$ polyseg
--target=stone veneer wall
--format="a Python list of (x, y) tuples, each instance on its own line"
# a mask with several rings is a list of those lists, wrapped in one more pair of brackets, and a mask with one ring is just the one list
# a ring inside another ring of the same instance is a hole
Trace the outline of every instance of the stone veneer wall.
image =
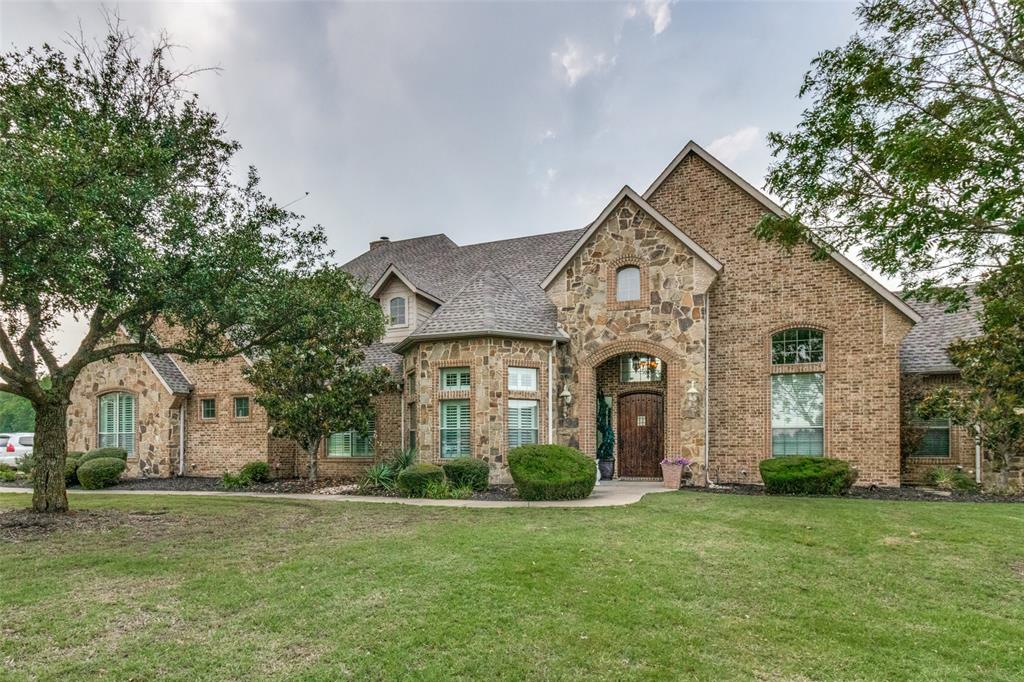
[[(559, 350), (559, 391), (566, 385), (575, 398), (567, 409), (561, 406), (557, 441), (575, 446), (590, 455), (596, 454), (596, 412), (597, 368), (621, 354), (643, 353), (661, 358), (665, 372), (665, 452), (702, 462), (704, 443), (703, 401), (705, 364), (704, 349), (706, 292), (715, 275), (714, 270), (631, 201), (624, 199), (548, 287), (549, 297), (557, 307), (559, 322), (571, 339)], [(633, 264), (640, 266), (642, 299), (634, 304), (614, 301), (615, 269)], [(696, 406), (688, 405), (684, 394), (693, 381), (702, 395)]]
[[(470, 403), (471, 455), (489, 462), (492, 482), (510, 482), (505, 459), (507, 452), (507, 400), (512, 399), (538, 400), (539, 443), (547, 442), (547, 377), (549, 342), (489, 337), (419, 343), (405, 352), (405, 375), (415, 374), (415, 394), (411, 398), (416, 401), (417, 445), (421, 461), (442, 463), (439, 453), (440, 401), (450, 399), (468, 399)], [(507, 367), (530, 367), (538, 369), (538, 390), (534, 392), (508, 392)], [(471, 374), (470, 391), (441, 391), (440, 386), (440, 371), (447, 367), (469, 367)]]
[(168, 476), (172, 474), (177, 461), (178, 441), (178, 407), (181, 399), (171, 395), (152, 371), (142, 356), (134, 355), (93, 363), (84, 369), (73, 388), (68, 413), (68, 451), (85, 451), (98, 447), (98, 404), (100, 396), (113, 392), (126, 392), (135, 395), (137, 416), (135, 453), (127, 462), (126, 477), (151, 476)]
[[(616, 356), (602, 363), (596, 370), (597, 391), (604, 393), (605, 397), (611, 398), (611, 423), (616, 436), (615, 451), (615, 475), (619, 476), (619, 465), (618, 436), (620, 435), (618, 398), (621, 394), (629, 392), (640, 392), (655, 393), (665, 397), (666, 378), (665, 374), (659, 381), (631, 382), (625, 382), (621, 380), (620, 356)], [(658, 455), (664, 457), (664, 452)]]
[(653, 206), (725, 265), (710, 292), (710, 435), (711, 479), (722, 482), (759, 482), (758, 461), (771, 456), (770, 419), (770, 336), (775, 330), (806, 325), (826, 331), (825, 388), (825, 454), (850, 461), (860, 472), (859, 484), (900, 485), (899, 427), (900, 420), (898, 348), (913, 323), (834, 260), (814, 260), (810, 246), (787, 253), (754, 238), (750, 231), (766, 211), (765, 207), (700, 158), (690, 154), (648, 199)]

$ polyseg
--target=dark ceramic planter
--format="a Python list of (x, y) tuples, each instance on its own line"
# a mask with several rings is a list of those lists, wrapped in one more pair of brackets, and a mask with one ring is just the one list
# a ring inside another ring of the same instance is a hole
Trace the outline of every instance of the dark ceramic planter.
[(599, 469), (601, 476), (601, 480), (610, 480), (613, 478), (614, 468), (614, 459), (606, 459), (604, 460), (598, 460)]

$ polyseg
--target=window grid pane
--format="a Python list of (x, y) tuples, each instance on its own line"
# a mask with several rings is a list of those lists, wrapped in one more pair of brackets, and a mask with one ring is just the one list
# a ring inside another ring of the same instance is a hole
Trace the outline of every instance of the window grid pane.
[(510, 367), (508, 371), (508, 389), (511, 391), (536, 391), (538, 380), (538, 370), (535, 368)]
[(216, 417), (216, 399), (204, 399), (201, 401), (202, 415), (203, 419), (212, 419)]
[(469, 404), (468, 400), (441, 401), (441, 418), (440, 441), (441, 457), (446, 458), (470, 455)]
[(621, 302), (639, 300), (641, 295), (640, 278), (640, 268), (633, 266), (627, 266), (618, 270), (616, 274), (616, 300)]
[(824, 362), (823, 343), (823, 332), (812, 329), (797, 329), (784, 330), (772, 336), (772, 364), (780, 365)]
[(234, 414), (236, 418), (245, 418), (249, 417), (249, 397), (236, 397), (234, 400)]
[(466, 390), (470, 388), (470, 372), (469, 368), (459, 367), (461, 368), (447, 368), (442, 370), (441, 375), (441, 390)]
[(781, 374), (772, 376), (772, 455), (777, 456), (794, 455), (823, 456), (824, 379), (821, 373)]
[(390, 299), (390, 316), (392, 325), (404, 325), (406, 322), (405, 303), (405, 299), (401, 297)]

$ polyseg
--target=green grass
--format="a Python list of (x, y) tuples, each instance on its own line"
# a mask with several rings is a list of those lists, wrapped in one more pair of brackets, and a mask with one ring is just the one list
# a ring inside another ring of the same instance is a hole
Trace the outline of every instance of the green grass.
[[(64, 530), (15, 543), (0, 540), (0, 677), (7, 679), (489, 679), (981, 679), (1018, 680), (1024, 667), (1024, 506), (724, 496), (684, 493), (655, 495), (626, 508), (474, 510), (226, 498), (91, 495), (71, 497), (74, 508), (167, 512), (118, 527)], [(0, 494), (0, 507), (22, 507), (28, 497)]]

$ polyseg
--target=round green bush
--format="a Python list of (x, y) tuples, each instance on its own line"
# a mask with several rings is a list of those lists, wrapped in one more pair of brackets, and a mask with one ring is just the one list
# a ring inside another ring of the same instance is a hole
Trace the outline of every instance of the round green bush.
[(508, 453), (508, 461), (510, 472), (520, 497), (526, 501), (583, 499), (591, 495), (596, 479), (596, 467), (594, 459), (573, 448), (556, 445), (526, 445), (515, 448)]
[(270, 467), (268, 463), (264, 461), (252, 461), (242, 467), (239, 474), (242, 478), (254, 483), (264, 483), (269, 481), (271, 477)]
[(767, 494), (812, 495), (844, 495), (857, 479), (857, 471), (846, 461), (822, 457), (784, 456), (761, 461), (759, 465), (760, 472)]
[(117, 458), (126, 463), (128, 455), (126, 450), (119, 448), (98, 448), (89, 451), (82, 455), (78, 458), (79, 466), (91, 460), (103, 458)]
[(446, 462), (442, 466), (448, 482), (455, 488), (468, 487), (478, 492), (487, 490), (489, 479), (489, 465), (482, 460), (471, 457), (459, 457)]
[(66, 485), (73, 485), (78, 483), (77, 470), (79, 466), (79, 460), (75, 457), (71, 457), (72, 453), (69, 453), (65, 460), (65, 479)]
[(397, 485), (400, 492), (404, 495), (411, 497), (423, 497), (430, 483), (441, 484), (444, 480), (444, 470), (439, 466), (426, 463), (412, 464), (400, 472), (397, 478)]
[(77, 470), (78, 479), (82, 487), (88, 489), (96, 489), (108, 487), (117, 482), (126, 467), (125, 462), (115, 456), (102, 458), (92, 459), (80, 464)]

